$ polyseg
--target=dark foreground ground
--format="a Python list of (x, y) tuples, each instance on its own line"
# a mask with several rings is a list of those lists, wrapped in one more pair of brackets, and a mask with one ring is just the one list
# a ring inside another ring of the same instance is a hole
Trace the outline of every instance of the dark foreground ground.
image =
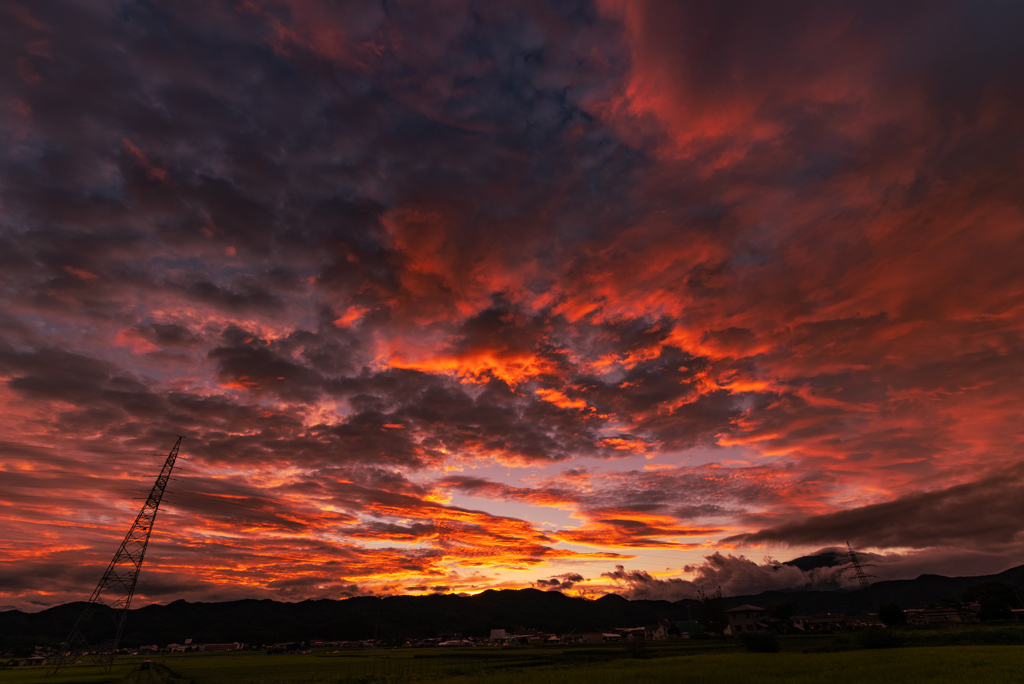
[(703, 640), (656, 642), (640, 648), (623, 645), (448, 648), (323, 652), (300, 655), (269, 655), (259, 652), (211, 655), (195, 654), (151, 657), (151, 669), (141, 670), (143, 657), (121, 658), (107, 676), (83, 662), (56, 677), (47, 677), (45, 668), (11, 668), (0, 670), (0, 684), (249, 684), (451, 682), (458, 684), (547, 684), (561, 683), (598, 684), (654, 684), (662, 682), (691, 682), (733, 684), (764, 682), (801, 684), (805, 682), (862, 683), (1024, 682), (1024, 626), (996, 628), (982, 627), (899, 633), (893, 630), (883, 637), (864, 638), (857, 635), (781, 637), (781, 653), (748, 652), (735, 641)]

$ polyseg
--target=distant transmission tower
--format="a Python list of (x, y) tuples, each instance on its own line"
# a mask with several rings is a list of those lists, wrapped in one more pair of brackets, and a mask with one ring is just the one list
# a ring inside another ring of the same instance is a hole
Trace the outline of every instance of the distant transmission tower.
[(863, 571), (865, 567), (874, 567), (873, 563), (861, 563), (855, 551), (848, 541), (846, 544), (847, 556), (851, 561), (846, 564), (848, 568), (852, 567), (854, 572), (857, 576), (857, 580), (860, 584), (862, 605), (870, 612), (873, 608), (877, 608), (876, 598), (871, 590), (871, 584), (866, 578), (873, 578), (874, 574), (867, 574)]
[(84, 636), (93, 617), (100, 613), (112, 619), (114, 635), (112, 641), (105, 641), (94, 657), (95, 664), (105, 673), (109, 673), (113, 665), (114, 655), (118, 646), (158, 510), (183, 438), (179, 436), (168, 456), (153, 486), (147, 499), (103, 575), (67, 638), (62, 644), (48, 675), (55, 675), (75, 662), (75, 652), (79, 650), (88, 651), (90, 647)]
[(848, 552), (849, 564), (854, 570), (861, 588), (865, 590), (871, 586), (868, 578), (869, 576), (865, 573), (856, 553), (852, 548), (852, 547), (848, 541)]

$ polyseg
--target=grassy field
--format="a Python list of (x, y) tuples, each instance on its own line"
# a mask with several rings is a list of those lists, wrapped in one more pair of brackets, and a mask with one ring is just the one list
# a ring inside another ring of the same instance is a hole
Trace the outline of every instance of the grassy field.
[(1024, 682), (1024, 646), (951, 646), (829, 652), (803, 652), (828, 641), (811, 637), (784, 641), (784, 653), (763, 654), (742, 652), (735, 644), (710, 641), (662, 644), (647, 650), (642, 659), (632, 658), (624, 646), (436, 649), (401, 649), (390, 651), (274, 656), (259, 654), (156, 656), (151, 670), (140, 670), (141, 657), (124, 658), (108, 676), (82, 665), (71, 668), (57, 677), (46, 678), (44, 668), (0, 669), (0, 684), (259, 684), (446, 682), (457, 684), (643, 684), (699, 682), (703, 684), (785, 683), (800, 684), (807, 682), (893, 684), (987, 682)]

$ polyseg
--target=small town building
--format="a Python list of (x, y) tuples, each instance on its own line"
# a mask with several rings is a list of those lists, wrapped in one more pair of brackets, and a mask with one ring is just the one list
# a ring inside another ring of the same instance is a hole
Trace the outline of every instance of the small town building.
[(828, 632), (840, 630), (844, 628), (846, 618), (845, 614), (837, 614), (825, 613), (827, 614), (803, 615), (793, 616), (793, 624), (795, 628), (808, 632)]
[(647, 632), (645, 627), (634, 627), (632, 628), (616, 628), (615, 632), (619, 634), (621, 638), (635, 640), (647, 640)]
[(443, 647), (472, 647), (476, 645), (472, 641), (465, 639), (453, 639), (445, 641), (439, 643), (438, 646)]
[(603, 643), (605, 639), (603, 634), (599, 632), (585, 632), (577, 635), (577, 641), (581, 643)]
[(645, 627), (645, 638), (649, 640), (668, 640), (668, 626), (663, 622), (658, 624)]
[(910, 609), (903, 611), (910, 625), (927, 625), (955, 623), (978, 622), (977, 616), (971, 611), (955, 607), (942, 607), (938, 608)]
[(761, 607), (745, 604), (725, 611), (728, 621), (727, 634), (736, 635), (748, 632), (762, 631), (767, 628), (764, 623), (765, 617), (765, 609)]
[(197, 647), (199, 651), (211, 652), (225, 652), (241, 650), (242, 646), (239, 642), (234, 642), (230, 643), (201, 644)]
[(36, 655), (23, 659), (18, 662), (18, 666), (22, 667), (35, 666), (41, 666), (47, 664), (47, 658), (44, 656), (40, 656)]
[(876, 614), (860, 614), (856, 615), (849, 615), (845, 616), (844, 624), (848, 627), (853, 629), (866, 628), (880, 628), (885, 627), (884, 623), (880, 620)]

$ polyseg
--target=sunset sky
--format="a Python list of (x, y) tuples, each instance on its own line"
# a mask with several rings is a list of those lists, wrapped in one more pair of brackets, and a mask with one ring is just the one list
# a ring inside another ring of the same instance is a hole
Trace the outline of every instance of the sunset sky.
[(1024, 2), (706, 2), (590, 0), (543, 2), (256, 0), (26, 0), (0, 9), (0, 608), (32, 610), (88, 597), (179, 435), (182, 456), (156, 523), (135, 603), (252, 598), (284, 600), (533, 587), (577, 593), (678, 599), (720, 585), (725, 594), (856, 582), (835, 568), (808, 573), (775, 562), (850, 543), (873, 559), (877, 578), (998, 572), (1024, 561)]

